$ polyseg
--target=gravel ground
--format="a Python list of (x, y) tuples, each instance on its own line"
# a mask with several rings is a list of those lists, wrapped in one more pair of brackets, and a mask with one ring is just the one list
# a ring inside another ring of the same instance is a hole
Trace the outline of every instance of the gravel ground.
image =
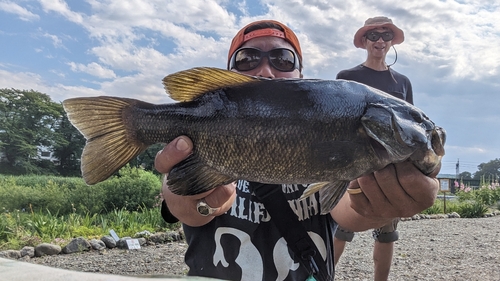
[[(431, 219), (412, 221), (403, 221), (399, 223), (400, 240), (396, 243), (390, 280), (465, 280), (469, 281), (480, 280), (500, 280), (500, 215), (491, 218), (471, 219)], [(187, 272), (187, 268), (183, 261), (183, 257), (186, 247), (185, 243), (174, 242), (167, 244), (152, 246), (145, 246), (138, 250), (124, 250), (114, 249), (101, 252), (93, 251), (78, 254), (50, 256), (31, 259), (27, 262), (80, 271), (119, 274), (124, 275), (150, 275), (173, 276), (183, 275)], [(352, 243), (348, 245), (338, 265), (335, 280), (372, 280), (373, 267), (371, 258), (372, 254), (373, 241), (370, 230), (356, 235)]]

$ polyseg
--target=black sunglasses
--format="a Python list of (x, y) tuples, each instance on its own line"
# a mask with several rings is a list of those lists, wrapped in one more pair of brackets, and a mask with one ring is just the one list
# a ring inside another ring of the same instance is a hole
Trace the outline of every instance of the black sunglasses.
[(300, 68), (300, 63), (296, 53), (292, 50), (285, 48), (278, 48), (265, 52), (255, 48), (239, 48), (232, 56), (230, 60), (229, 69), (235, 69), (238, 71), (249, 71), (258, 67), (262, 63), (262, 58), (267, 57), (268, 60), (271, 66), (280, 71), (285, 72), (290, 72)]
[(394, 34), (391, 32), (382, 32), (382, 33), (374, 31), (370, 31), (365, 34), (365, 37), (369, 40), (374, 42), (378, 41), (381, 36), (383, 40), (383, 41), (388, 42), (386, 41), (390, 41), (394, 38)]

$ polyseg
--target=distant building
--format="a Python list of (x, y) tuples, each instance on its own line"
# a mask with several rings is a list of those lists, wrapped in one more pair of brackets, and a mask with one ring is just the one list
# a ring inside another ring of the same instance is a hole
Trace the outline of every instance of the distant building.
[(55, 157), (53, 151), (51, 147), (49, 147), (39, 146), (37, 150), (38, 158), (44, 160), (49, 160), (55, 164), (55, 165), (59, 165), (60, 163), (59, 159)]
[[(44, 160), (48, 160), (52, 162), (56, 165), (60, 164), (59, 158), (55, 157), (51, 147), (39, 146), (38, 147), (37, 152), (37, 156), (32, 158), (36, 158)], [(2, 162), (6, 161), (5, 153), (0, 149), (0, 162)]]
[(463, 179), (457, 178), (455, 174), (438, 174), (436, 178), (439, 179), (447, 179), (449, 180), (451, 193), (456, 193), (458, 190), (455, 185), (455, 181), (458, 182), (458, 186), (461, 183), (465, 184), (464, 185), (469, 187), (473, 189), (478, 189), (480, 186), (480, 180), (472, 179)]

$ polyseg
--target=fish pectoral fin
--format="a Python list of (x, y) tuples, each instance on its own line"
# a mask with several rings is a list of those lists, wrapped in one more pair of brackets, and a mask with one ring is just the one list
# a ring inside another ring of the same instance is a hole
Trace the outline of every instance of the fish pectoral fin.
[(326, 214), (332, 210), (344, 194), (348, 186), (349, 181), (335, 181), (331, 182), (321, 182), (312, 184), (305, 190), (300, 198), (301, 199), (307, 198), (317, 192), (319, 192), (320, 196), (321, 214)]
[(320, 198), (321, 214), (326, 214), (330, 212), (336, 205), (342, 197), (346, 191), (350, 181), (333, 181), (335, 182), (330, 182), (326, 185), (320, 190)]
[(128, 111), (139, 101), (131, 99), (101, 96), (102, 97), (74, 98), (63, 101), (63, 106), (71, 123), (83, 134), (87, 141), (81, 157), (81, 168), (83, 178), (87, 184), (92, 185), (105, 180), (138, 155), (147, 149), (148, 145), (140, 142), (136, 139), (134, 134), (129, 126), (123, 117), (131, 115)]
[(304, 199), (312, 195), (322, 189), (325, 185), (329, 184), (329, 182), (321, 182), (317, 183), (314, 183), (309, 185), (307, 189), (305, 190), (304, 191), (300, 198), (300, 199)]
[(167, 184), (171, 192), (178, 195), (194, 195), (211, 190), (219, 186), (228, 184), (237, 180), (227, 175), (222, 174), (214, 169), (201, 163), (195, 155), (193, 154), (186, 159), (175, 166), (169, 173), (167, 179)]
[(216, 91), (214, 90), (260, 80), (258, 78), (241, 74), (236, 72), (217, 68), (205, 67), (200, 67), (174, 73), (167, 76), (163, 79), (164, 88), (171, 98), (177, 101), (190, 101), (207, 92)]

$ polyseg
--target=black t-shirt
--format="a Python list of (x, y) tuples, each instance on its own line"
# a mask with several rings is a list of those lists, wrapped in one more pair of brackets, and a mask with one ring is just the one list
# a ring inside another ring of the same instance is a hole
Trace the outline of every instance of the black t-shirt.
[(350, 69), (340, 71), (337, 75), (336, 79), (341, 79), (355, 81), (376, 88), (408, 102), (413, 104), (413, 95), (411, 82), (407, 77), (390, 68), (384, 71), (378, 71), (362, 65), (359, 65)]
[[(291, 280), (304, 281), (308, 276), (306, 269), (300, 265), (298, 257), (294, 257), (293, 251), (289, 249), (286, 242), (272, 221), (264, 206), (251, 192), (253, 183), (241, 180), (237, 184), (237, 196), (233, 205), (226, 213), (215, 218), (207, 224), (199, 227), (191, 227), (183, 225), (188, 247), (184, 260), (189, 267), (188, 275), (210, 277), (231, 280)], [(277, 189), (281, 188), (289, 204), (282, 208), (290, 208), (297, 214), (298, 218), (316, 245), (333, 277), (333, 236), (336, 226), (330, 214), (320, 215), (321, 210), (318, 193), (304, 199), (299, 199), (307, 185), (275, 185)]]

